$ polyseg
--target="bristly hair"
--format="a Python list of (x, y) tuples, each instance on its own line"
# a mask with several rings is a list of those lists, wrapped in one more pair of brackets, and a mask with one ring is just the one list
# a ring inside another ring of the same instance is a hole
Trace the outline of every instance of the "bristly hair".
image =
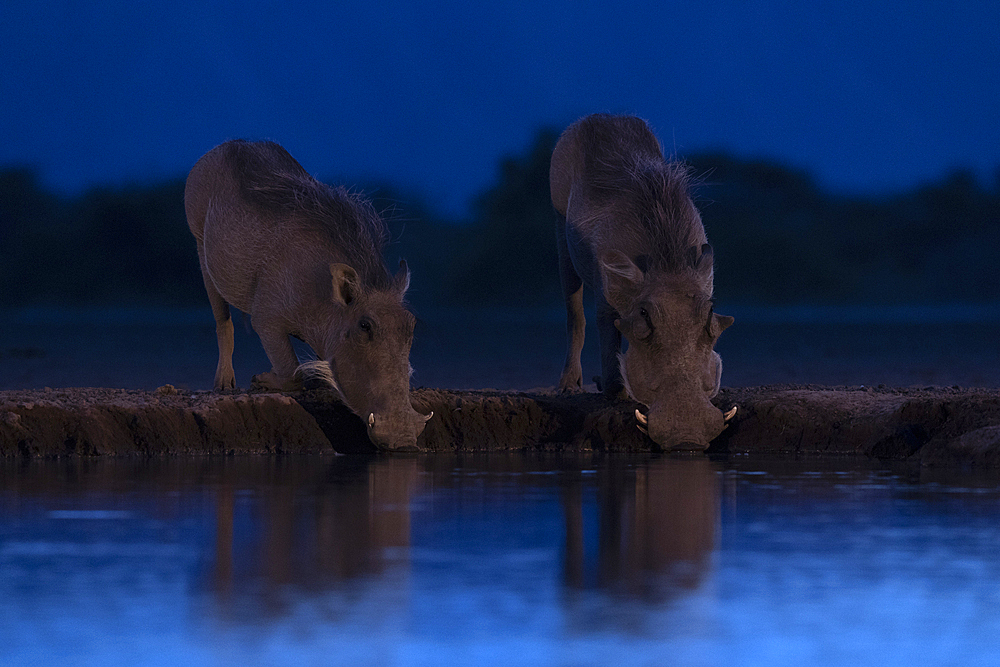
[(641, 156), (631, 161), (620, 163), (617, 169), (603, 169), (588, 175), (588, 181), (596, 200), (602, 204), (613, 205), (620, 224), (606, 232), (624, 236), (634, 235), (638, 244), (649, 249), (647, 261), (650, 268), (673, 273), (690, 266), (690, 249), (704, 243), (704, 234), (699, 215), (691, 198), (692, 177), (690, 168), (685, 163)]
[(602, 245), (635, 249), (642, 248), (648, 267), (675, 273), (690, 266), (690, 249), (704, 244), (704, 231), (690, 195), (692, 180), (689, 167), (683, 163), (665, 159), (659, 142), (646, 121), (635, 117), (595, 114), (581, 121), (578, 131), (585, 150), (583, 170), (588, 189), (588, 198), (595, 206), (592, 233), (609, 236)]
[(333, 187), (316, 180), (281, 146), (273, 142), (249, 142), (240, 140), (229, 143), (230, 163), (235, 167), (240, 189), (245, 199), (260, 208), (293, 216), (299, 221), (326, 233), (358, 272), (379, 288), (385, 288), (389, 282), (389, 273), (383, 262), (383, 251), (390, 238), (388, 228), (369, 201), (341, 186)]

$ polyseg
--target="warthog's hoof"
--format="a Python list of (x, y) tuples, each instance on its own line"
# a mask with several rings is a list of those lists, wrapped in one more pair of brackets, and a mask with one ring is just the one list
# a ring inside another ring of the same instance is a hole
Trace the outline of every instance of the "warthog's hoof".
[(251, 390), (257, 391), (276, 392), (291, 392), (299, 389), (299, 383), (293, 378), (282, 378), (271, 372), (254, 375), (251, 380)]

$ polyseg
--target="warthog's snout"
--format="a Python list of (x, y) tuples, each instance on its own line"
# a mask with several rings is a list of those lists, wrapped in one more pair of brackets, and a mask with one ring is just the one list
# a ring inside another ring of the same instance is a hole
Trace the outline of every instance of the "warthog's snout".
[(433, 411), (426, 415), (422, 415), (413, 409), (401, 415), (369, 413), (366, 421), (368, 437), (375, 446), (383, 450), (410, 451), (418, 449), (417, 440), (428, 422), (433, 416)]
[(700, 452), (705, 450), (710, 444), (726, 427), (737, 411), (735, 406), (724, 414), (706, 398), (693, 403), (681, 401), (672, 403), (667, 402), (654, 405), (647, 416), (639, 409), (635, 410), (637, 427), (665, 451), (686, 452)]

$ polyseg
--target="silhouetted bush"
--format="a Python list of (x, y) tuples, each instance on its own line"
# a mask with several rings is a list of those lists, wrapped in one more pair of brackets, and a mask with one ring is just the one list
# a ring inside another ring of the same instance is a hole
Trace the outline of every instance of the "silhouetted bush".
[(194, 294), (202, 295), (203, 288), (194, 241), (186, 225), (183, 203), (184, 181), (175, 180), (148, 187), (134, 187), (92, 190), (74, 203), (70, 215), (81, 222), (82, 242), (86, 252), (78, 258), (78, 265), (85, 276), (103, 276), (92, 285), (78, 285), (76, 296), (80, 299), (102, 301), (133, 301), (151, 297), (164, 302), (189, 302)]
[(63, 220), (63, 202), (42, 189), (34, 172), (24, 168), (11, 168), (0, 172), (0, 288), (0, 304), (21, 304), (43, 299), (47, 290), (68, 279), (62, 269), (71, 261), (71, 245)]
[(400, 259), (406, 260), (411, 272), (411, 282), (407, 300), (417, 305), (433, 305), (452, 298), (451, 287), (454, 283), (457, 267), (475, 235), (475, 226), (462, 222), (438, 219), (416, 194), (399, 191), (389, 184), (367, 185), (362, 190), (385, 220), (390, 231), (391, 240), (385, 251), (386, 260), (391, 270), (395, 271)]
[(31, 303), (78, 303), (93, 304), (125, 302), (188, 303), (204, 295), (194, 242), (187, 228), (183, 210), (183, 181), (177, 180), (146, 187), (98, 188), (67, 201), (40, 190), (32, 172), (10, 170), (0, 173), (0, 237), (5, 261), (0, 271), (4, 287), (1, 303), (8, 305)]
[(739, 162), (724, 156), (694, 156), (689, 160), (705, 178), (698, 198), (710, 240), (716, 248), (716, 285), (719, 298), (755, 302), (827, 302), (914, 303), (990, 301), (1000, 300), (1000, 282), (993, 268), (997, 236), (1000, 232), (1000, 189), (983, 189), (969, 172), (956, 172), (935, 183), (896, 196), (843, 198), (822, 193), (808, 176), (772, 164)]
[[(700, 180), (695, 194), (716, 258), (716, 293), (720, 301), (756, 303), (887, 303), (982, 302), (1000, 300), (996, 253), (1000, 247), (1000, 181), (986, 188), (969, 172), (959, 171), (895, 196), (845, 198), (824, 193), (807, 173), (770, 162), (742, 160), (718, 152), (687, 158)], [(193, 238), (187, 229), (183, 208), (183, 182), (177, 179), (145, 187), (96, 188), (70, 200), (44, 190), (31, 169), (9, 168), (0, 173), (0, 304), (145, 302), (206, 304)], [(469, 221), (440, 220), (418, 197), (383, 185), (365, 190), (388, 221), (393, 236), (385, 257), (392, 267), (406, 257), (412, 272), (410, 299), (416, 304), (560, 304), (553, 212), (548, 193), (548, 163), (558, 133), (543, 129), (523, 155), (502, 159), (496, 183), (476, 198)]]
[(558, 288), (557, 253), (555, 243), (555, 216), (549, 193), (549, 161), (558, 136), (556, 132), (542, 131), (536, 138), (525, 158), (504, 158), (499, 167), (499, 182), (477, 198), (473, 206), (474, 216), (470, 228), (474, 233), (456, 260), (456, 270), (447, 293), (463, 303), (520, 304), (557, 303)]

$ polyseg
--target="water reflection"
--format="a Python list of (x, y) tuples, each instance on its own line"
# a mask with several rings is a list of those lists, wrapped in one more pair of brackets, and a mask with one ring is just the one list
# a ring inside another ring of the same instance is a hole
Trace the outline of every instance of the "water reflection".
[[(540, 504), (533, 518), (541, 523), (554, 519), (562, 523), (563, 535), (548, 533), (535, 544), (521, 547), (550, 547), (562, 552), (560, 580), (568, 590), (598, 590), (655, 601), (698, 587), (710, 562), (719, 521), (719, 483), (716, 469), (707, 459), (645, 461), (639, 467), (634, 460), (533, 459), (520, 457), (460, 457), (358, 459), (341, 456), (319, 467), (287, 469), (247, 490), (247, 478), (234, 474), (220, 475), (213, 484), (215, 519), (210, 588), (226, 610), (237, 600), (245, 607), (250, 594), (263, 613), (280, 613), (289, 587), (310, 595), (378, 577), (389, 578), (399, 587), (413, 566), (411, 554), (414, 511), (418, 522), (445, 521), (445, 513), (457, 507), (476, 508), (455, 518), (457, 532), (473, 521), (487, 521), (500, 532), (529, 528), (513, 528), (495, 499), (532, 499)], [(542, 516), (558, 506), (562, 516)], [(493, 555), (501, 557), (505, 548), (498, 544)], [(482, 543), (468, 545), (474, 552)]]
[(697, 587), (709, 565), (716, 539), (719, 517), (719, 481), (713, 465), (706, 459), (680, 460), (665, 459), (640, 468), (618, 462), (600, 466), (595, 472), (593, 483), (597, 516), (597, 554), (591, 563), (586, 547), (584, 507), (589, 484), (580, 476), (567, 481), (562, 495), (566, 522), (565, 582), (572, 590), (594, 586), (621, 594), (653, 599)]
[(350, 581), (387, 573), (391, 566), (398, 577), (410, 546), (411, 518), (409, 504), (420, 480), (418, 458), (373, 459), (338, 457), (317, 466), (297, 467), (256, 486), (247, 494), (246, 480), (230, 475), (215, 483), (215, 535), (209, 586), (225, 610), (232, 613), (234, 600), (251, 613), (279, 614), (299, 595), (315, 595)]
[(618, 664), (624, 655), (641, 664), (873, 664), (871, 647), (887, 647), (905, 659), (930, 655), (936, 663), (996, 664), (1000, 656), (993, 640), (1000, 628), (1000, 574), (995, 555), (1000, 539), (1000, 494), (996, 478), (947, 477), (925, 471), (826, 464), (719, 462), (638, 456), (555, 456), (516, 454), (377, 458), (290, 457), (0, 462), (0, 664), (313, 664), (335, 656), (338, 664)]

